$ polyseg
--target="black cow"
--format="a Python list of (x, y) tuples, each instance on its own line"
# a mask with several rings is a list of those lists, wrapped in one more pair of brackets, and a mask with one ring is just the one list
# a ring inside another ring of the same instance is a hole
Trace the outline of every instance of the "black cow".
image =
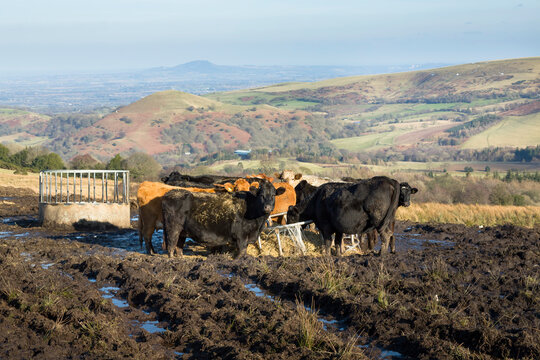
[(173, 171), (168, 176), (160, 178), (164, 183), (173, 186), (188, 187), (211, 188), (215, 186), (212, 184), (222, 184), (228, 182), (234, 183), (239, 177), (231, 177), (215, 175), (209, 175), (193, 176), (185, 174), (181, 174), (177, 171)]
[(369, 179), (361, 180), (354, 184), (346, 183), (331, 183), (321, 185), (306, 204), (300, 207), (289, 208), (288, 218), (291, 222), (298, 221), (313, 220), (324, 238), (326, 250), (326, 254), (330, 254), (330, 250), (332, 242), (332, 235), (335, 234), (336, 254), (341, 256), (342, 248), (342, 234), (364, 234), (375, 229), (381, 237), (381, 255), (387, 252), (390, 239), (392, 235), (390, 226), (394, 220), (396, 211), (398, 206), (410, 206), (410, 195), (417, 192), (417, 188), (412, 188), (406, 183), (400, 183), (383, 175)]
[(296, 204), (300, 204), (302, 203), (308, 199), (315, 193), (318, 188), (317, 186), (314, 186), (310, 184), (305, 180), (301, 180), (295, 187), (296, 199)]
[(236, 246), (236, 257), (244, 255), (248, 244), (256, 241), (265, 223), (274, 207), (275, 196), (283, 193), (284, 189), (277, 189), (269, 182), (261, 180), (257, 190), (254, 186), (248, 191), (232, 193), (211, 194), (205, 193), (194, 193), (184, 190), (170, 190), (163, 198), (162, 206), (164, 225), (164, 236), (169, 256), (172, 256), (175, 251), (181, 254), (186, 237), (191, 237), (197, 242), (205, 244), (210, 247), (217, 247), (231, 244)]

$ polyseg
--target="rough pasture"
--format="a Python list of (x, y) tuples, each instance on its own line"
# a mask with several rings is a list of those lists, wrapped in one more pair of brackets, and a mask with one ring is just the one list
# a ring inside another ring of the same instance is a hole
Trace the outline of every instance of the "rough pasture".
[(483, 228), (454, 225), (428, 225), (396, 222), (396, 255), (389, 257), (356, 254), (340, 258), (315, 256), (295, 257), (246, 257), (234, 260), (228, 255), (211, 255), (188, 242), (185, 258), (172, 260), (165, 256), (147, 256), (140, 251), (136, 229), (108, 233), (50, 232), (35, 223), (37, 196), (7, 192), (0, 188), (0, 208), (0, 358), (112, 358), (201, 359), (218, 358), (241, 359), (373, 359), (378, 358), (431, 359), (479, 358), (486, 359), (536, 359), (540, 357), (540, 267), (540, 230), (508, 226)]

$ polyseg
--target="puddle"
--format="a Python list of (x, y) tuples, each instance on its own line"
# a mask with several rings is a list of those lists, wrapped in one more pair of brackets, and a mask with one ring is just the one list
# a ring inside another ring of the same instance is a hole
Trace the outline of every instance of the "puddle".
[(108, 287), (103, 287), (98, 290), (102, 292), (103, 292), (102, 297), (107, 299), (109, 298), (113, 298), (114, 296), (113, 291), (119, 291), (120, 289), (121, 288), (110, 286)]
[(93, 283), (96, 283), (97, 280), (94, 278), (88, 278), (89, 281)]
[(0, 239), (4, 238), (13, 237), (19, 238), (20, 237), (28, 236), (29, 234), (28, 232), (15, 234), (13, 232), (9, 231), (3, 231), (1, 232), (0, 233)]
[(24, 232), (26, 233), (15, 234), (12, 236), (17, 237), (22, 237), (30, 235), (28, 232)]
[(256, 284), (252, 283), (250, 284), (245, 284), (244, 287), (248, 290), (252, 292), (258, 297), (264, 297), (269, 299), (274, 302), (275, 301), (275, 297), (268, 294), (263, 290), (259, 288)]
[(10, 218), (3, 218), (2, 221), (2, 223), (9, 223), (13, 220)]
[(140, 327), (150, 333), (162, 333), (167, 331), (165, 328), (157, 326), (160, 322), (156, 320), (150, 320), (140, 323)]
[(380, 348), (381, 352), (380, 357), (382, 359), (389, 359), (400, 358), (404, 358), (403, 354), (400, 353), (395, 351), (388, 350), (384, 350)]
[[(85, 232), (70, 234), (64, 238), (88, 244), (96, 244), (115, 249), (115, 255), (125, 255), (126, 251), (136, 252), (145, 254), (146, 252), (144, 242), (142, 248), (140, 247), (138, 231), (129, 229), (131, 230), (124, 230), (104, 232)], [(162, 254), (166, 253), (162, 250), (163, 230), (157, 230), (152, 237), (152, 244), (157, 253)]]
[(64, 276), (65, 276), (71, 279), (72, 280), (74, 280), (74, 277), (70, 274), (66, 273), (62, 271), (60, 273)]
[(362, 345), (357, 345), (358, 348), (366, 349), (367, 350), (372, 349), (378, 352), (378, 357), (376, 354), (376, 358), (384, 360), (400, 359), (404, 359), (405, 357), (404, 355), (398, 352), (390, 350), (388, 350), (378, 346), (374, 346), (371, 344), (364, 344)]
[(130, 221), (138, 221), (139, 217), (139, 215), (136, 215), (132, 217), (131, 216)]
[(0, 197), (0, 201), (6, 201), (16, 199), (13, 197)]
[(46, 270), (50, 268), (52, 266), (56, 264), (54, 263), (49, 263), (45, 264), (41, 264), (42, 269)]
[(344, 320), (340, 320), (332, 319), (334, 320), (329, 320), (322, 318), (318, 318), (319, 321), (323, 323), (323, 329), (327, 331), (328, 331), (328, 326), (329, 326), (338, 330), (339, 331), (343, 331), (346, 329), (345, 322)]
[(451, 247), (455, 246), (455, 242), (445, 240), (425, 239), (419, 239), (411, 238), (406, 240), (410, 243), (416, 244), (420, 244), (422, 245), (426, 243), (431, 244), (440, 245), (446, 247)]
[(111, 300), (113, 304), (114, 305), (120, 308), (124, 308), (129, 307), (129, 303), (127, 301), (120, 299), (116, 298), (112, 298)]

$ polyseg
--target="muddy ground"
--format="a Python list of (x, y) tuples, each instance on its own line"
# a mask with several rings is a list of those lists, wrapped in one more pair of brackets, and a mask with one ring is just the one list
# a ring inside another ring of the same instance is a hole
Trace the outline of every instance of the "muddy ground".
[[(250, 257), (234, 260), (227, 254), (210, 255), (189, 243), (187, 253), (199, 256), (170, 259), (163, 255), (147, 256), (140, 250), (136, 230), (127, 230), (107, 233), (56, 231), (41, 228), (37, 222), (37, 198), (34, 194), (12, 193), (0, 187), (0, 359), (118, 358), (153, 359), (356, 359), (371, 358), (398, 359), (540, 359), (540, 230), (506, 226), (480, 229), (454, 225), (397, 224), (397, 254), (385, 256), (353, 254), (342, 258), (314, 256), (276, 257)], [(159, 234), (155, 234), (154, 247), (160, 248)]]

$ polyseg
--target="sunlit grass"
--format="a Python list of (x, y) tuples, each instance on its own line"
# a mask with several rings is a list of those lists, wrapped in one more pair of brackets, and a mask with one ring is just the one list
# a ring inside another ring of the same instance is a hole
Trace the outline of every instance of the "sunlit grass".
[(456, 204), (452, 205), (433, 203), (418, 203), (406, 208), (399, 208), (396, 217), (398, 220), (425, 223), (447, 223), (462, 224), (468, 226), (490, 226), (508, 224), (531, 228), (540, 224), (540, 207), (534, 206), (505, 206)]

